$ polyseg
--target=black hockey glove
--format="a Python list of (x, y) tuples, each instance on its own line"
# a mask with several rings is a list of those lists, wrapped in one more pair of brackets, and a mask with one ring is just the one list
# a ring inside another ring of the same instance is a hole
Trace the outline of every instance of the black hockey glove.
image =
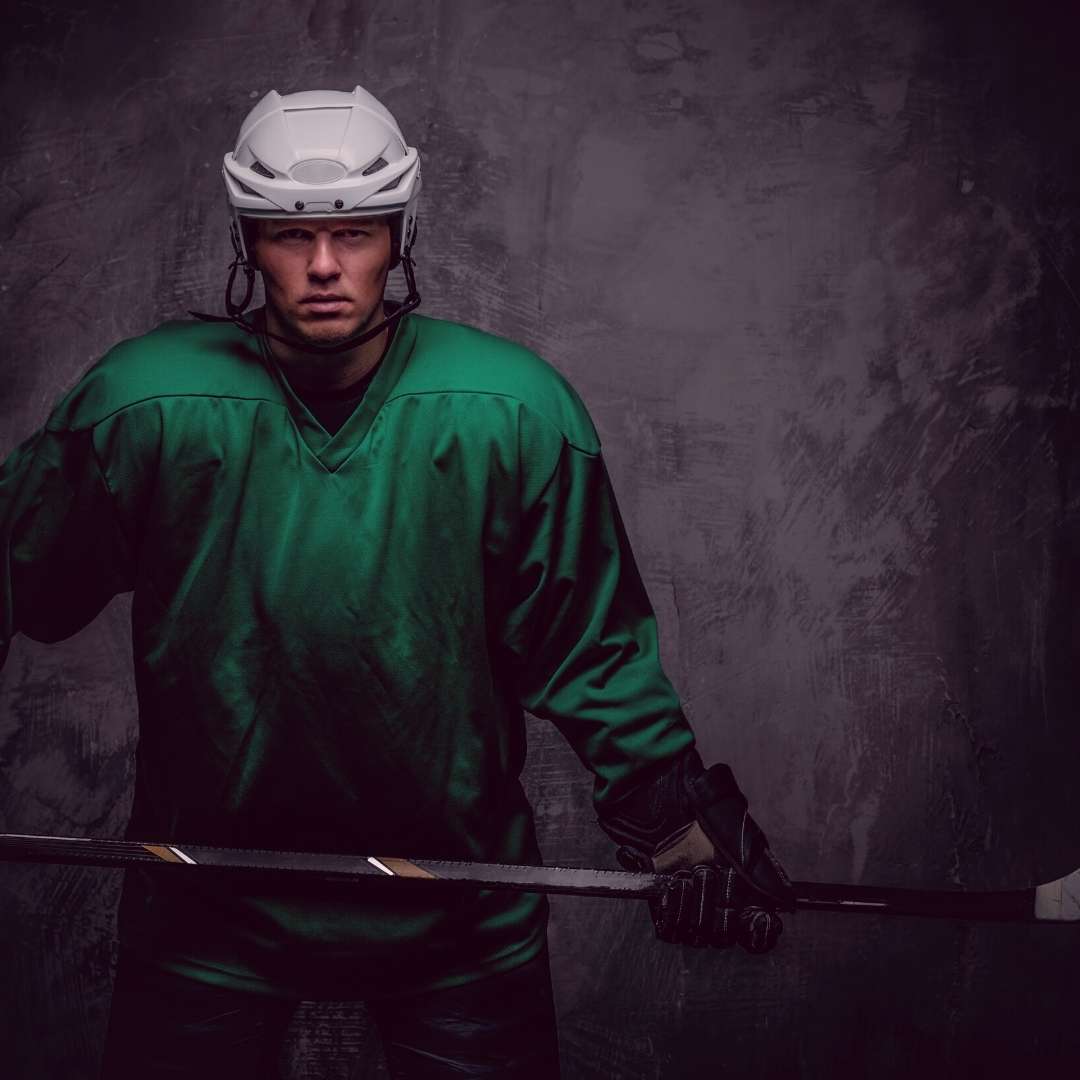
[(764, 953), (774, 946), (784, 927), (777, 910), (794, 910), (794, 893), (787, 877), (770, 850), (764, 834), (747, 812), (747, 802), (727, 765), (717, 764), (706, 770), (696, 749), (688, 750), (665, 771), (602, 808), (598, 824), (621, 846), (615, 855), (625, 869), (672, 874), (672, 883), (659, 898), (649, 901), (657, 937), (663, 941), (700, 946), (728, 947), (737, 943), (752, 953)]

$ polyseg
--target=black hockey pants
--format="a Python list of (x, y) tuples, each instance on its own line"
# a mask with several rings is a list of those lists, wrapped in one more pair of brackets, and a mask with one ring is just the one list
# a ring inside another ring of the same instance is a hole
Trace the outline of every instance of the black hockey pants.
[[(285, 1032), (299, 1003), (213, 987), (180, 976), (142, 967), (134, 958), (122, 957), (117, 973), (101, 1080), (275, 1080), (282, 1076), (278, 1064)], [(460, 986), (387, 1002), (368, 1002), (369, 1013), (378, 1030), (393, 1080), (481, 1077), (521, 1080), (557, 1080), (559, 1075), (557, 1041), (547, 950), (521, 967)]]

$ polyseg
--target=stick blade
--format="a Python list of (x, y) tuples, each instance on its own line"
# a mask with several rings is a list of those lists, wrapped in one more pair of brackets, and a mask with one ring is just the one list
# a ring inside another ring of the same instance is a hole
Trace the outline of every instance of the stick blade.
[(1035, 890), (1034, 916), (1037, 921), (1060, 922), (1080, 922), (1080, 869), (1058, 880), (1037, 886)]

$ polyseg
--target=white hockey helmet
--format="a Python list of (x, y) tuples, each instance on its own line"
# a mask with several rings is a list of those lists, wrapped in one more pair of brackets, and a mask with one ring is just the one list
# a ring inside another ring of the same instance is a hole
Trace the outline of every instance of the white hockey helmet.
[(394, 116), (373, 96), (358, 85), (351, 91), (310, 91), (284, 95), (271, 89), (248, 114), (241, 126), (235, 149), (224, 156), (223, 173), (231, 211), (233, 239), (238, 253), (249, 266), (250, 222), (257, 218), (296, 218), (390, 216), (392, 235), (392, 266), (408, 255), (415, 233), (418, 194), (421, 186), (418, 150), (407, 145)]

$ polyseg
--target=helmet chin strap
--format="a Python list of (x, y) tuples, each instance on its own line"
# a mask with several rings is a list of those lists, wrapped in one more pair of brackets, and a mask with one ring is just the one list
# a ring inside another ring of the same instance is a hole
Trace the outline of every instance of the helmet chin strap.
[[(226, 316), (214, 315), (189, 310), (189, 314), (204, 321), (229, 322), (251, 334), (261, 334), (301, 351), (318, 354), (334, 354), (350, 350), (369, 341), (420, 304), (421, 298), (417, 291), (410, 243), (399, 259), (406, 279), (407, 291), (406, 299), (379, 323), (337, 344), (321, 345), (282, 334), (278, 334), (244, 320), (243, 314), (253, 296), (255, 271), (239, 252), (231, 265), (225, 292)], [(246, 277), (246, 291), (239, 305), (232, 300), (232, 293), (237, 273), (242, 268)]]

